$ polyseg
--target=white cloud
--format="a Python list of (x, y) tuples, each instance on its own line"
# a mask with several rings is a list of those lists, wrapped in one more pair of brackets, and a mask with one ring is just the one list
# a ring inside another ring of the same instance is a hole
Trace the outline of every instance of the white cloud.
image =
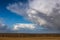
[(0, 30), (4, 30), (8, 28), (7, 27), (5, 23), (4, 25), (4, 19), (2, 18), (0, 18)]
[[(19, 3), (14, 3), (7, 6), (7, 9), (17, 14), (24, 16), (26, 18), (27, 18), (34, 23), (35, 23), (40, 26), (45, 26), (49, 28), (52, 27), (53, 29), (57, 29), (60, 28), (60, 20), (59, 22), (60, 18), (60, 13), (58, 13), (58, 10), (60, 11), (60, 7), (59, 9), (60, 6), (58, 7), (56, 6), (58, 2), (59, 6), (60, 4), (60, 0), (56, 1), (58, 0), (32, 0), (34, 1), (29, 0), (29, 3), (24, 4), (22, 3), (23, 4)], [(58, 9), (57, 9), (57, 8), (58, 8)]]
[(32, 30), (35, 29), (35, 24), (30, 24), (22, 23), (18, 23), (13, 25), (13, 30), (17, 30), (24, 29), (28, 29)]
[(6, 26), (5, 25), (5, 24), (0, 23), (0, 27)]

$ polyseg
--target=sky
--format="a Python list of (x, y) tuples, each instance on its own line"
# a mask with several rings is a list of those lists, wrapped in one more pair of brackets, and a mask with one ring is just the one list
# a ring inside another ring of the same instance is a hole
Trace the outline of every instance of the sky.
[[(59, 27), (60, 25), (59, 24), (60, 23), (59, 20), (60, 20), (59, 16), (60, 14), (57, 12), (57, 10), (59, 10), (59, 7), (58, 6), (56, 7), (56, 5), (58, 5), (60, 1), (58, 1), (56, 2), (56, 0), (53, 0), (53, 1), (52, 0), (0, 0), (0, 33), (60, 33), (59, 31), (60, 31), (60, 27)], [(56, 12), (54, 13), (54, 10), (56, 10)], [(56, 4), (58, 2), (58, 4)], [(57, 15), (58, 14), (58, 16)], [(57, 13), (57, 14), (56, 13)], [(56, 14), (56, 15), (55, 14)], [(57, 16), (57, 17), (56, 16)], [(57, 18), (58, 17), (58, 18)]]

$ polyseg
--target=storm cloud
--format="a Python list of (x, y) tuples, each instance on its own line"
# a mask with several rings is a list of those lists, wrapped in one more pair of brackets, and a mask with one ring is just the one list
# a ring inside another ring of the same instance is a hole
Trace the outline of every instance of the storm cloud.
[(16, 2), (18, 3), (8, 4), (8, 6), (6, 8), (12, 12), (16, 13), (16, 14), (24, 16), (24, 18), (26, 18), (32, 22), (36, 24), (40, 27), (41, 26), (45, 28), (53, 29), (56, 30), (60, 30), (60, 0), (31, 0), (33, 1), (29, 0), (30, 1), (26, 3)]

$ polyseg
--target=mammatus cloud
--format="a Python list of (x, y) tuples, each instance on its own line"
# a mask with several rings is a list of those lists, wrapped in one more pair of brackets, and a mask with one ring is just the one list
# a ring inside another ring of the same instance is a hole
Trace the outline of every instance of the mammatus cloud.
[(60, 18), (60, 0), (32, 0), (34, 1), (29, 0), (29, 4), (28, 2), (25, 4), (21, 3), (23, 4), (19, 3), (17, 3), (9, 4), (7, 7), (7, 9), (15, 13), (23, 16), (27, 18), (34, 23), (38, 24), (36, 25), (47, 27), (45, 28), (57, 29), (57, 30), (60, 29), (60, 20), (59, 22)]
[(36, 28), (34, 27), (37, 25), (33, 24), (28, 24), (24, 23), (26, 24), (22, 23), (18, 23), (13, 25), (13, 30), (17, 30), (24, 29), (28, 29), (32, 30)]

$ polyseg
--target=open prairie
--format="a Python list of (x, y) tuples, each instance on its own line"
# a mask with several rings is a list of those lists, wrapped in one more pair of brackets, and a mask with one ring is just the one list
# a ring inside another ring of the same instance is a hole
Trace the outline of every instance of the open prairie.
[(60, 40), (60, 37), (27, 37), (23, 38), (17, 37), (0, 37), (0, 40)]
[(2, 34), (1, 32), (0, 36), (0, 40), (60, 40), (60, 34), (13, 34), (15, 33), (11, 34)]

